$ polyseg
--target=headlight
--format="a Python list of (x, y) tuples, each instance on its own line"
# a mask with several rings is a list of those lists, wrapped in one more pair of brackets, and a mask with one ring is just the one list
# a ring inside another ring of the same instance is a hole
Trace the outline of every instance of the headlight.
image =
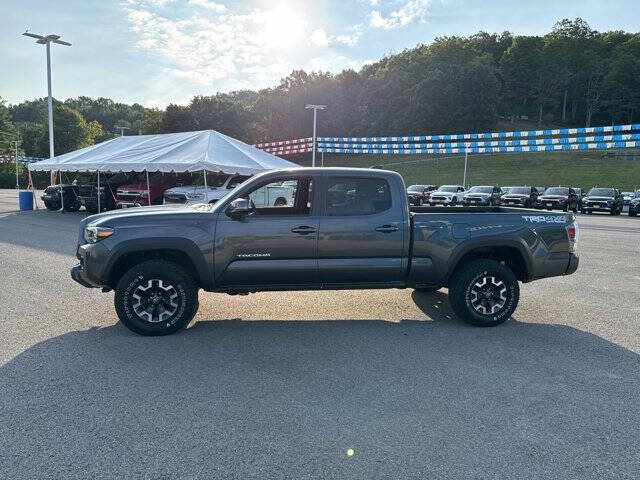
[(96, 243), (101, 240), (110, 236), (114, 233), (114, 229), (109, 227), (86, 227), (84, 233), (84, 238), (86, 242), (92, 244)]

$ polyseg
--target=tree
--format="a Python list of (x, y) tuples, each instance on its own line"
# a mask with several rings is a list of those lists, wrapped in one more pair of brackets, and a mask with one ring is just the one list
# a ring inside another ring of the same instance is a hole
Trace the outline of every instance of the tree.
[[(56, 155), (59, 155), (91, 145), (94, 142), (95, 136), (101, 134), (101, 128), (97, 122), (88, 124), (79, 112), (57, 101), (53, 107), (54, 129), (54, 151)], [(47, 126), (47, 114), (45, 109), (41, 116), (41, 120), (35, 128), (31, 127), (30, 134), (34, 135), (36, 144), (31, 147), (35, 149), (38, 155), (45, 157), (49, 155), (49, 134)]]
[(9, 111), (5, 104), (5, 102), (0, 96), (0, 153), (6, 153), (11, 151), (11, 147), (10, 144), (5, 142), (12, 140), (16, 133), (13, 125), (11, 119)]

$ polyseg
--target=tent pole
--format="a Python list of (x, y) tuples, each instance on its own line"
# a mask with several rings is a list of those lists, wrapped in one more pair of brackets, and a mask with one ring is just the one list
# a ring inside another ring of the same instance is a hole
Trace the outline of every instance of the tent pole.
[(203, 169), (204, 179), (204, 185), (205, 199), (205, 203), (208, 203), (208, 189), (206, 175), (206, 169)]
[(100, 173), (98, 169), (97, 171), (97, 209), (99, 214), (101, 209), (100, 206)]
[(61, 208), (61, 213), (63, 213), (65, 212), (64, 207), (64, 201), (63, 182), (62, 171), (60, 171), (60, 188)]
[(148, 206), (151, 206), (150, 185), (149, 179), (149, 175), (148, 170), (145, 170), (146, 174), (147, 190), (147, 194)]

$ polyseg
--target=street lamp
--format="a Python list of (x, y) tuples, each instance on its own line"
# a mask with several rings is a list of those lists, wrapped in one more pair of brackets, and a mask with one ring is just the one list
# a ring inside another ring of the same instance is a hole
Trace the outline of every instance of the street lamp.
[(316, 141), (316, 134), (317, 114), (317, 110), (323, 110), (327, 107), (324, 105), (317, 105), (309, 104), (304, 108), (309, 109), (313, 109), (314, 113), (313, 120), (313, 134), (312, 157), (312, 167), (315, 167)]
[(28, 37), (35, 38), (38, 44), (46, 45), (47, 71), (48, 97), (48, 118), (49, 140), (49, 148), (50, 158), (55, 157), (54, 150), (53, 123), (51, 79), (50, 43), (54, 43), (66, 46), (71, 46), (71, 43), (60, 40), (60, 36), (52, 34), (45, 36), (35, 34), (24, 31), (23, 35)]
[(121, 135), (122, 136), (124, 136), (124, 130), (126, 129), (130, 129), (130, 127), (123, 126), (119, 126), (117, 125), (113, 127), (117, 128), (115, 129), (120, 129)]

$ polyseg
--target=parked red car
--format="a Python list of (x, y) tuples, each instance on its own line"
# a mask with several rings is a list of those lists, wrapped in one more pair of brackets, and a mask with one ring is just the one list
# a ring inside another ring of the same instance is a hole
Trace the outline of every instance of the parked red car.
[(117, 189), (116, 199), (117, 198), (116, 208), (123, 208), (145, 206), (149, 206), (149, 197), (152, 205), (161, 205), (162, 203), (164, 192), (168, 189), (177, 185), (177, 178), (173, 175), (168, 175), (164, 176), (156, 177), (149, 183), (150, 191), (148, 191), (146, 182), (140, 183), (120, 185)]

